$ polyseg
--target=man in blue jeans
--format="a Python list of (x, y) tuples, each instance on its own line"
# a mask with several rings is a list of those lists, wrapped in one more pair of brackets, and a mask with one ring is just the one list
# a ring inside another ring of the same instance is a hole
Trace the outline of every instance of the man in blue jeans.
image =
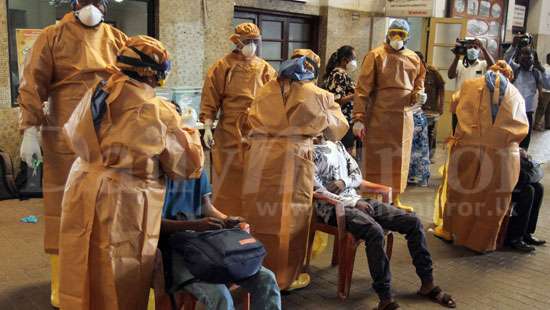
[[(446, 307), (455, 308), (456, 304), (452, 297), (434, 284), (432, 261), (431, 255), (428, 250), (422, 224), (415, 214), (406, 212), (394, 206), (360, 196), (357, 190), (363, 181), (362, 173), (357, 163), (340, 142), (335, 143), (324, 139), (321, 135), (314, 140), (315, 188), (317, 199), (315, 203), (316, 213), (320, 221), (333, 226), (337, 225), (334, 203), (338, 202), (344, 205), (346, 230), (356, 237), (365, 241), (366, 251), (370, 273), (373, 280), (373, 287), (380, 300), (376, 310), (396, 310), (402, 308), (394, 301), (391, 290), (391, 276), (389, 260), (384, 250), (384, 230), (396, 231), (405, 235), (409, 251), (418, 276), (422, 282), (418, 294)], [(374, 185), (384, 192), (391, 192), (391, 188), (383, 185)]]
[[(209, 309), (216, 310), (235, 309), (230, 291), (225, 285), (209, 283), (199, 281), (185, 284), (194, 277), (188, 270), (180, 257), (172, 254), (167, 244), (167, 237), (174, 233), (187, 230), (200, 231), (213, 230), (234, 227), (245, 220), (241, 218), (228, 216), (215, 209), (211, 202), (211, 187), (204, 170), (199, 179), (180, 181), (167, 180), (167, 184), (161, 229), (161, 238), (159, 245), (165, 259), (166, 268), (169, 272), (169, 292), (175, 292), (183, 289), (190, 293)], [(281, 300), (280, 293), (275, 276), (270, 270), (263, 267), (255, 276), (237, 284), (251, 294), (251, 309), (281, 309)]]

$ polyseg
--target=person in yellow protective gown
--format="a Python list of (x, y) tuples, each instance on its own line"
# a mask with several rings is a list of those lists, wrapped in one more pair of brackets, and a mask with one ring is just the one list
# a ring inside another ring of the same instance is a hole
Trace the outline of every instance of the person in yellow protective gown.
[[(52, 305), (58, 306), (57, 258), (61, 204), (66, 179), (76, 155), (70, 149), (61, 128), (68, 119), (85, 92), (99, 81), (110, 76), (106, 71), (107, 65), (114, 64), (117, 54), (127, 39), (125, 34), (110, 25), (101, 22), (107, 0), (76, 0), (72, 2), (74, 11), (66, 14), (57, 24), (45, 28), (35, 42), (23, 71), (20, 83), (18, 103), (21, 109), (20, 126), (23, 136), (21, 151), (21, 158), (31, 167), (34, 160), (42, 160), (41, 147), (44, 155), (43, 188), (45, 215), (45, 223), (44, 246), (46, 253), (51, 254), (52, 266)], [(47, 100), (47, 113), (44, 112), (44, 104)]]
[(353, 129), (355, 135), (364, 139), (363, 158), (363, 169), (365, 177), (370, 181), (392, 187), (394, 192), (394, 205), (409, 211), (413, 211), (411, 207), (404, 206), (400, 201), (400, 194), (405, 191), (407, 184), (413, 133), (414, 129), (413, 118), (414, 105), (422, 105), (426, 100), (424, 88), (425, 69), (415, 52), (404, 47), (408, 38), (409, 26), (405, 20), (398, 19), (393, 21), (388, 30), (386, 43), (370, 51), (364, 59), (358, 80), (355, 93), (353, 115), (354, 122)]
[(250, 147), (246, 152), (243, 192), (244, 205), (242, 214), (251, 225), (253, 235), (263, 243), (268, 251), (264, 265), (275, 273), (279, 287), (283, 290), (303, 287), (309, 285), (309, 275), (301, 273), (306, 252), (309, 226), (312, 212), (313, 178), (314, 171), (312, 138), (324, 132), (327, 137), (334, 141), (340, 140), (348, 130), (347, 122), (332, 94), (315, 85), (320, 59), (312, 50), (295, 50), (292, 59), (282, 64), (278, 79), (268, 82), (258, 93), (250, 109), (248, 123), (251, 128), (248, 141)]
[[(203, 86), (200, 113), (200, 119), (205, 125), (204, 141), (207, 147), (212, 147), (212, 162), (213, 204), (226, 214), (242, 215), (242, 203), (241, 192), (242, 186), (243, 157), (241, 144), (243, 135), (241, 128), (246, 117), (246, 111), (250, 106), (258, 90), (265, 84), (276, 77), (276, 72), (267, 62), (256, 56), (256, 51), (261, 43), (260, 29), (253, 23), (244, 23), (237, 26), (234, 33), (229, 39), (237, 46), (233, 51), (215, 63), (209, 70)], [(213, 123), (219, 112), (219, 119), (213, 136), (212, 131)]]
[(170, 67), (167, 52), (160, 42), (145, 35), (129, 38), (127, 45), (119, 54), (116, 66), (110, 68), (112, 76), (87, 92), (64, 127), (71, 148), (78, 156), (72, 167), (67, 183), (63, 201), (60, 242), (60, 304), (62, 309), (81, 310), (95, 309), (110, 310), (126, 309), (131, 310), (146, 309), (160, 229), (165, 186), (164, 181), (166, 175), (173, 179), (182, 179), (199, 175), (204, 157), (198, 131), (184, 126), (179, 115), (171, 103), (155, 96), (155, 87), (161, 85)]
[(510, 81), (513, 75), (511, 68), (503, 61), (498, 61), (485, 76), (465, 81), (461, 88), (456, 107), (458, 125), (450, 144), (450, 153), (446, 177), (446, 200), (443, 212), (443, 230), (451, 236), (455, 243), (481, 253), (495, 250), (498, 236), (503, 219), (509, 211), (512, 192), (518, 180), (520, 166), (518, 145), (527, 134), (529, 125), (522, 96)]

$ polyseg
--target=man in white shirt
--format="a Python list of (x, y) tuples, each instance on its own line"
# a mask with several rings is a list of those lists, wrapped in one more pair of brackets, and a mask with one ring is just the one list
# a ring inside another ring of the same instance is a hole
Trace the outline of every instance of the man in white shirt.
[[(488, 52), (479, 39), (475, 39), (472, 45), (466, 46), (466, 53), (464, 54), (458, 53), (456, 48), (451, 51), (456, 55), (448, 70), (448, 78), (452, 80), (456, 78), (456, 86), (455, 90), (459, 91), (464, 81), (474, 78), (482, 76), (487, 72), (487, 68), (492, 66), (495, 62), (492, 56)], [(456, 115), (452, 114), (452, 119), (453, 133), (457, 123)], [(480, 53), (484, 55), (484, 60), (479, 60)], [(461, 56), (463, 61), (459, 61)]]
[[(434, 284), (432, 260), (431, 255), (428, 250), (423, 226), (418, 217), (413, 213), (409, 213), (391, 205), (371, 199), (361, 197), (357, 190), (363, 181), (361, 171), (356, 161), (346, 150), (342, 143), (327, 141), (321, 136), (314, 139), (314, 158), (315, 168), (314, 185), (317, 198), (315, 202), (316, 213), (320, 221), (330, 225), (336, 225), (335, 205), (324, 200), (337, 201), (344, 205), (345, 213), (346, 230), (365, 242), (369, 268), (373, 282), (373, 287), (380, 300), (377, 309), (388, 310), (395, 310), (400, 308), (393, 298), (391, 288), (391, 276), (389, 260), (384, 250), (384, 229), (395, 231), (405, 235), (410, 254), (418, 276), (422, 282), (418, 294), (446, 307), (455, 308), (456, 304), (452, 297)], [(380, 189), (385, 192), (392, 191), (389, 187), (380, 185)]]
[[(448, 70), (448, 79), (456, 79), (456, 90), (460, 90), (462, 83), (466, 80), (478, 77), (484, 75), (489, 67), (494, 64), (494, 60), (483, 45), (477, 38), (472, 45), (466, 47), (467, 49), (465, 55), (458, 54), (455, 49), (453, 52), (455, 57)], [(479, 60), (480, 53), (484, 55), (484, 60)], [(463, 56), (462, 61), (459, 62), (461, 56)]]

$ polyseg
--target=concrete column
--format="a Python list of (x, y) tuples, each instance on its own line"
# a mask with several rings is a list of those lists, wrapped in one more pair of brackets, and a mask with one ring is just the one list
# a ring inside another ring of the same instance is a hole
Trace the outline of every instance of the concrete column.
[(171, 56), (173, 64), (172, 71), (167, 81), (167, 87), (202, 87), (204, 52), (204, 43), (205, 31), (203, 15), (203, 0), (159, 0), (159, 32), (160, 39), (166, 46)]

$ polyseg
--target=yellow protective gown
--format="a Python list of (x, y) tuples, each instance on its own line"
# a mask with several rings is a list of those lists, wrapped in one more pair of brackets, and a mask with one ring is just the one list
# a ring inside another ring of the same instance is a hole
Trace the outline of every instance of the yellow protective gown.
[(242, 139), (241, 126), (246, 119), (246, 111), (250, 106), (259, 88), (269, 81), (276, 77), (276, 72), (267, 62), (257, 57), (252, 60), (246, 60), (240, 53), (232, 52), (224, 57), (211, 67), (205, 80), (202, 93), (200, 117), (202, 122), (206, 119), (215, 120), (219, 111), (219, 120), (214, 132), (214, 138), (215, 144), (212, 151), (213, 203), (223, 213), (231, 215), (242, 215), (242, 186), (243, 156), (240, 152)]
[(498, 95), (492, 98), (491, 93), (485, 85), (485, 77), (465, 81), (461, 89), (456, 108), (458, 125), (452, 139), (448, 165), (445, 177), (447, 181), (446, 192), (446, 202), (443, 212), (443, 229), (452, 235), (455, 243), (478, 252), (485, 252), (495, 250), (498, 235), (502, 221), (510, 206), (511, 194), (518, 180), (520, 167), (518, 143), (525, 137), (528, 131), (528, 122), (525, 110), (524, 99), (515, 87), (509, 82), (494, 123), (491, 114), (491, 104), (496, 104)]
[[(123, 33), (105, 22), (94, 28), (89, 28), (82, 25), (71, 12), (65, 15), (58, 24), (47, 27), (37, 39), (24, 69), (19, 90), (20, 94), (18, 101), (21, 108), (20, 128), (23, 130), (32, 126), (42, 126), (42, 145), (44, 165), (43, 185), (45, 214), (45, 226), (44, 245), (47, 253), (54, 254), (58, 253), (58, 245), (61, 205), (66, 179), (75, 157), (61, 129), (87, 90), (109, 76), (106, 70), (107, 65), (114, 64), (119, 50), (123, 47), (127, 39)], [(48, 102), (46, 114), (43, 108), (46, 101)]]
[(355, 94), (353, 116), (354, 120), (362, 121), (366, 129), (366, 134), (363, 153), (364, 175), (370, 181), (392, 187), (395, 193), (401, 193), (405, 190), (407, 183), (414, 126), (411, 106), (414, 102), (414, 94), (421, 92), (424, 88), (425, 69), (419, 58), (413, 51), (406, 49), (399, 52), (385, 44), (370, 51), (364, 59), (357, 83)]
[(166, 174), (173, 178), (185, 178), (199, 173), (203, 162), (203, 154), (199, 135), (196, 129), (181, 128), (181, 119), (171, 104), (155, 96), (154, 89), (117, 73), (105, 88), (110, 95), (107, 100), (107, 110), (97, 131), (94, 127), (90, 105), (92, 90), (86, 94), (65, 126), (65, 131), (74, 150), (79, 158), (74, 162), (67, 182), (63, 205), (60, 244), (60, 295), (61, 309), (77, 310), (82, 309), (123, 309), (134, 310), (147, 308), (148, 293), (151, 286), (153, 265), (159, 236), (164, 195), (164, 178)]
[(285, 87), (284, 101), (279, 81), (273, 80), (265, 85), (258, 93), (251, 108), (248, 119), (251, 127), (249, 142), (250, 148), (246, 153), (243, 194), (244, 204), (243, 215), (251, 225), (253, 235), (264, 244), (268, 253), (263, 264), (275, 273), (280, 289), (287, 289), (301, 272), (306, 252), (309, 224), (311, 220), (314, 165), (312, 157), (312, 137), (324, 132), (327, 138), (335, 141), (341, 139), (349, 128), (346, 120), (332, 94), (319, 88), (312, 82), (293, 82)]

